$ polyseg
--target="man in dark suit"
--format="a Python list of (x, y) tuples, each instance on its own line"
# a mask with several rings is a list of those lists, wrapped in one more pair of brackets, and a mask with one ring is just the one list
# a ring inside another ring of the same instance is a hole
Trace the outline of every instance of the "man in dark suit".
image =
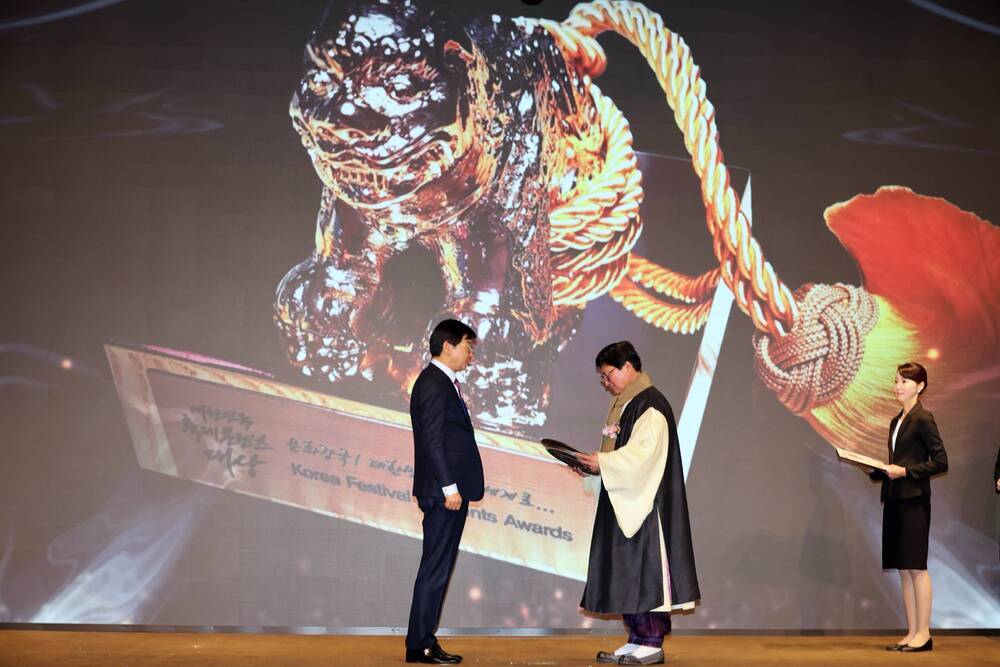
[(429, 344), (432, 361), (417, 378), (411, 395), (410, 410), (414, 441), (414, 476), (413, 493), (423, 514), (423, 549), (414, 587), (406, 643), (406, 662), (438, 664), (454, 664), (462, 661), (461, 656), (449, 654), (441, 648), (434, 634), (438, 623), (446, 590), (453, 569), (466, 519), (469, 501), (481, 500), (484, 493), (483, 468), (467, 406), (463, 399), (456, 373), (465, 370), (471, 361), (476, 334), (469, 326), (450, 318), (437, 324), (430, 337)]

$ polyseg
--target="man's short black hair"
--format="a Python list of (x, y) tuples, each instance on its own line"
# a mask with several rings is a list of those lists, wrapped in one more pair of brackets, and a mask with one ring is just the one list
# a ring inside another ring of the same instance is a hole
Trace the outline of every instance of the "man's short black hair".
[(620, 370), (628, 361), (636, 371), (641, 371), (642, 367), (640, 357), (632, 344), (628, 341), (620, 341), (608, 345), (601, 350), (596, 357), (595, 364), (598, 369), (605, 365), (609, 365)]
[(443, 346), (446, 341), (455, 347), (465, 338), (471, 340), (475, 340), (477, 336), (474, 330), (467, 325), (455, 319), (447, 319), (438, 323), (432, 331), (429, 341), (429, 349), (432, 356), (435, 357), (440, 356), (443, 350)]

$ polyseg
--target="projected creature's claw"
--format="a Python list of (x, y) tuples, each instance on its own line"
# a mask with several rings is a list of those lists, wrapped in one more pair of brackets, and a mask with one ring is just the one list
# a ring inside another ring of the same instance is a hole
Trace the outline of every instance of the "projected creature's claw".
[(519, 432), (524, 428), (544, 425), (546, 417), (545, 410), (549, 402), (549, 377), (559, 350), (573, 334), (582, 316), (582, 310), (572, 310), (557, 323), (558, 332), (544, 343), (536, 344), (529, 330), (520, 320), (507, 314), (458, 313), (457, 317), (471, 326), (481, 336), (475, 352), (475, 360), (467, 370), (465, 383), (470, 411), (479, 421), (503, 432)]
[(275, 321), (288, 346), (288, 359), (308, 377), (321, 377), (333, 381), (359, 374), (366, 346), (352, 331), (350, 321), (355, 311), (359, 287), (364, 287), (365, 281), (348, 271), (339, 270), (328, 264), (318, 264), (315, 258), (309, 258), (290, 270), (278, 287), (275, 303)]

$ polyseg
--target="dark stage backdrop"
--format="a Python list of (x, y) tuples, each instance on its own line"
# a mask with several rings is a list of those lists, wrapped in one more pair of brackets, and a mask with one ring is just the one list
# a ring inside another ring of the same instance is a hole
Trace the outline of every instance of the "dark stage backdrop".
[[(598, 444), (608, 402), (594, 374), (593, 355), (607, 342), (629, 338), (679, 416), (702, 604), (676, 623), (683, 628), (882, 628), (904, 624), (895, 573), (881, 571), (879, 489), (830, 445), (885, 458), (894, 365), (910, 358), (926, 363), (932, 380), (923, 404), (936, 414), (952, 467), (934, 483), (931, 553), (935, 627), (1000, 627), (997, 502), (990, 471), (1000, 439), (998, 216), (1000, 21), (986, 2), (700, 2), (595, 3), (570, 15), (574, 2), (410, 2), (50, 0), (6, 3), (0, 13), (0, 196), (4, 228), (0, 252), (0, 622), (352, 627), (404, 627), (419, 554), (419, 511), (409, 494), (412, 448), (407, 429), (407, 390), (423, 363), (428, 326), (448, 313), (471, 322), (481, 334), (474, 367), (464, 379), (484, 454), (489, 492), (475, 505), (442, 620), (444, 627), (581, 628), (611, 623), (579, 612), (594, 496), (536, 445), (548, 435), (590, 450)], [(790, 314), (790, 289), (837, 285), (829, 318), (797, 291), (798, 315)], [(801, 346), (779, 350), (792, 321), (808, 315), (820, 336), (792, 328)]]

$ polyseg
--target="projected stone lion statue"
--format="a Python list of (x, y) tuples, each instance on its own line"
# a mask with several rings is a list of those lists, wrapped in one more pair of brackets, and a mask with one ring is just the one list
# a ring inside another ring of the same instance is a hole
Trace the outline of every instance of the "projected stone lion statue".
[(460, 27), (422, 2), (382, 0), (375, 2), (332, 2), (305, 48), (303, 77), (291, 100), (290, 115), (324, 186), (312, 254), (286, 274), (276, 291), (275, 320), (287, 343), (290, 361), (306, 375), (335, 381), (354, 376), (376, 381), (388, 378), (397, 391), (406, 392), (422, 366), (430, 326), (446, 316), (469, 322), (479, 335), (476, 359), (467, 381), (467, 398), (475, 418), (504, 429), (544, 423), (549, 367), (580, 321), (583, 300), (554, 299), (549, 217), (554, 204), (595, 176), (607, 152), (588, 78), (571, 68), (550, 33), (528, 21), (491, 16)]
[[(342, 4), (330, 8), (306, 48), (304, 77), (290, 107), (294, 122), (325, 186), (312, 255), (285, 275), (276, 298), (276, 319), (288, 342), (290, 359), (305, 373), (334, 381), (353, 376), (389, 380), (404, 393), (421, 363), (428, 325), (447, 314), (469, 321), (483, 338), (469, 391), (477, 419), (507, 431), (544, 423), (549, 371), (556, 353), (570, 338), (587, 301), (606, 294), (638, 317), (664, 331), (690, 334), (705, 326), (720, 281), (753, 324), (757, 376), (790, 411), (807, 419), (819, 434), (835, 446), (877, 457), (883, 453), (884, 415), (895, 409), (884, 378), (901, 359), (926, 362), (963, 392), (942, 392), (969, 406), (965, 388), (982, 385), (982, 400), (993, 398), (996, 377), (980, 371), (993, 362), (998, 317), (997, 262), (983, 262), (1000, 243), (996, 227), (944, 201), (892, 186), (829, 208), (827, 224), (863, 269), (863, 286), (807, 283), (794, 292), (765, 257), (725, 165), (715, 111), (687, 43), (644, 4), (627, 0), (593, 0), (576, 5), (565, 20), (488, 17), (460, 26), (411, 0)], [(702, 275), (686, 276), (631, 252), (643, 226), (638, 212), (643, 195), (628, 122), (592, 81), (603, 73), (607, 60), (596, 38), (607, 30), (619, 34), (640, 51), (660, 86), (698, 178), (715, 262)], [(914, 281), (884, 264), (886, 239), (933, 239), (926, 281)], [(926, 289), (915, 296), (913, 285), (933, 285), (942, 293), (932, 309)]]

